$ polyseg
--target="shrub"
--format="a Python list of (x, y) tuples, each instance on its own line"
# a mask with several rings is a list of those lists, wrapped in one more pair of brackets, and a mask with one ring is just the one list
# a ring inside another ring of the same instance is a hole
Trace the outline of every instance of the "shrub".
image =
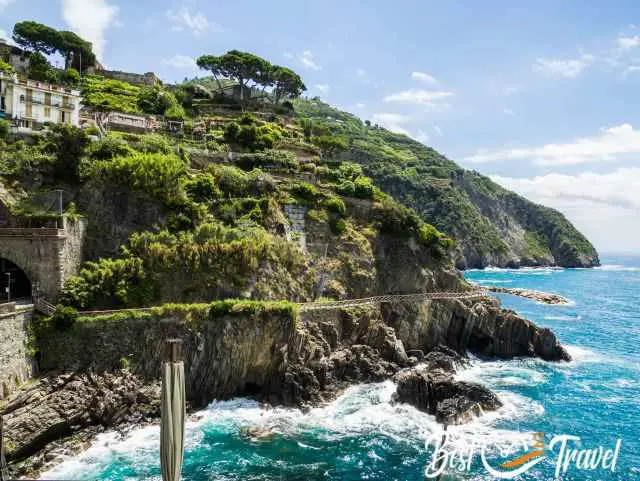
[(277, 168), (294, 169), (299, 169), (299, 164), (297, 158), (292, 152), (277, 150), (267, 150), (263, 152), (241, 154), (237, 156), (236, 162), (243, 170), (250, 170), (256, 167), (273, 166)]
[(126, 142), (120, 138), (112, 136), (107, 136), (105, 138), (93, 143), (89, 149), (89, 153), (91, 157), (97, 160), (111, 160), (115, 158), (132, 154), (133, 152)]
[(319, 192), (313, 185), (306, 182), (299, 182), (294, 184), (292, 188), (292, 192), (298, 197), (307, 201), (312, 202), (316, 200), (319, 195)]
[(422, 224), (418, 230), (418, 239), (421, 244), (428, 247), (436, 245), (442, 236), (442, 235), (433, 225), (424, 223), (426, 224)]
[(327, 208), (332, 212), (339, 215), (339, 216), (344, 217), (346, 213), (346, 205), (342, 199), (335, 197), (331, 197), (327, 202)]
[(331, 231), (336, 235), (338, 235), (345, 231), (346, 227), (346, 223), (344, 219), (340, 218), (333, 218), (335, 219), (331, 219), (330, 224)]
[(214, 198), (221, 197), (221, 192), (216, 185), (214, 177), (209, 173), (199, 173), (185, 183), (185, 189), (190, 198), (197, 202), (205, 202), (213, 200)]
[(341, 180), (342, 179), (353, 181), (362, 176), (362, 168), (360, 164), (349, 162), (341, 162), (338, 168), (338, 174)]
[(13, 68), (10, 64), (1, 59), (0, 60), (0, 72), (8, 73), (9, 74), (13, 73), (14, 69)]
[(343, 138), (329, 135), (321, 135), (323, 136), (314, 137), (311, 141), (315, 144), (320, 148), (325, 155), (332, 157), (343, 151), (348, 150), (348, 145), (347, 141)]
[(9, 127), (10, 125), (8, 121), (1, 119), (0, 120), (0, 139), (4, 139), (8, 136), (9, 132)]
[(85, 132), (80, 129), (67, 124), (49, 126), (51, 130), (47, 135), (44, 151), (55, 155), (56, 159), (54, 167), (54, 175), (56, 179), (74, 183), (78, 182), (79, 178), (79, 167), (80, 161), (90, 143), (90, 140)]
[(138, 151), (149, 153), (155, 153), (170, 154), (173, 150), (171, 143), (166, 137), (158, 134), (148, 134), (139, 136), (134, 146)]
[(90, 168), (90, 176), (94, 178), (104, 178), (116, 184), (124, 185), (133, 190), (146, 192), (160, 200), (167, 203), (175, 199), (180, 191), (180, 180), (186, 173), (186, 163), (174, 154), (167, 155), (156, 153), (136, 153), (123, 157), (119, 157), (109, 161), (97, 161)]
[(176, 104), (170, 107), (164, 112), (164, 116), (169, 120), (178, 121), (183, 120), (185, 116), (185, 112), (182, 106)]
[(367, 177), (361, 176), (355, 180), (354, 185), (354, 193), (355, 197), (366, 199), (372, 199), (374, 195), (374, 188), (373, 183), (371, 179)]
[(77, 70), (73, 68), (70, 68), (60, 73), (60, 82), (73, 86), (75, 86), (79, 84), (81, 80), (81, 76)]
[(76, 309), (70, 306), (58, 305), (54, 314), (51, 319), (53, 327), (57, 330), (62, 331), (70, 330), (76, 322), (78, 315), (78, 313)]

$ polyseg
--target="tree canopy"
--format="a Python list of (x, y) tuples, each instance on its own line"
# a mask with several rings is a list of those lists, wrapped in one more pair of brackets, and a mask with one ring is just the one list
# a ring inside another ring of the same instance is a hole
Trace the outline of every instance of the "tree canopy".
[(46, 25), (31, 21), (25, 21), (14, 24), (13, 37), (14, 41), (20, 46), (27, 50), (44, 54), (49, 55), (57, 52), (65, 58), (65, 63), (67, 68), (72, 67), (79, 71), (81, 66), (83, 69), (96, 64), (96, 57), (92, 50), (92, 44), (71, 31), (59, 31)]
[(245, 88), (260, 86), (264, 89), (273, 87), (275, 102), (279, 102), (283, 98), (297, 98), (306, 88), (299, 75), (290, 69), (272, 64), (268, 61), (256, 55), (236, 50), (232, 50), (221, 56), (203, 55), (197, 59), (197, 64), (200, 68), (211, 72), (219, 87), (221, 87), (220, 78), (236, 80), (241, 87), (241, 104), (245, 105), (244, 92)]

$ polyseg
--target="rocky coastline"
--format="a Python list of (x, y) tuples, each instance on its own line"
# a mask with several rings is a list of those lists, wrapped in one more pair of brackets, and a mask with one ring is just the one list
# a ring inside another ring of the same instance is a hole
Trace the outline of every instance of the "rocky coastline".
[(544, 304), (555, 305), (568, 305), (572, 302), (564, 297), (557, 294), (544, 292), (536, 290), (520, 288), (512, 288), (493, 286), (483, 286), (483, 289), (496, 293), (503, 293), (525, 298)]
[[(264, 320), (261, 332), (251, 333), (240, 318), (224, 319), (212, 330), (203, 327), (197, 332), (175, 319), (163, 319), (158, 340), (169, 333), (184, 337), (187, 374), (187, 393), (190, 410), (202, 408), (214, 399), (226, 399), (236, 396), (250, 396), (273, 405), (283, 405), (305, 409), (331, 401), (351, 384), (393, 379), (397, 385), (396, 402), (405, 402), (436, 416), (438, 421), (449, 424), (463, 423), (484, 411), (498, 408), (501, 402), (494, 394), (479, 384), (455, 381), (455, 368), (464, 364), (467, 352), (486, 358), (538, 357), (551, 361), (567, 361), (571, 358), (550, 330), (541, 328), (511, 311), (501, 309), (496, 300), (484, 299), (480, 301), (426, 301), (412, 305), (386, 304), (302, 315), (290, 326), (278, 319)], [(34, 477), (40, 470), (49, 469), (64, 456), (84, 449), (95, 435), (108, 429), (125, 430), (129, 427), (154, 421), (159, 415), (158, 359), (133, 359), (129, 367), (110, 365), (106, 359), (97, 364), (105, 352), (114, 360), (141, 342), (141, 356), (150, 357), (159, 344), (149, 336), (151, 327), (136, 319), (127, 327), (116, 322), (112, 327), (121, 339), (130, 327), (141, 336), (132, 340), (132, 345), (103, 345), (109, 336), (104, 323), (96, 323), (91, 332), (92, 345), (84, 341), (93, 363), (87, 364), (77, 357), (66, 364), (69, 369), (43, 370), (40, 379), (24, 389), (4, 406), (7, 455), (12, 475)], [(57, 358), (73, 357), (72, 332), (56, 354)], [(159, 330), (154, 320), (154, 332)]]

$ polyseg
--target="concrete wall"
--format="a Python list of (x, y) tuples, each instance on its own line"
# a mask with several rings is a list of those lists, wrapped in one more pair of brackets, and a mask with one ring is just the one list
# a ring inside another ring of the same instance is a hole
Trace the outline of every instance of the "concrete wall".
[(34, 371), (34, 362), (28, 353), (28, 326), (31, 321), (33, 314), (31, 310), (25, 311), (15, 311), (15, 303), (0, 305), (0, 400), (4, 399), (30, 378)]

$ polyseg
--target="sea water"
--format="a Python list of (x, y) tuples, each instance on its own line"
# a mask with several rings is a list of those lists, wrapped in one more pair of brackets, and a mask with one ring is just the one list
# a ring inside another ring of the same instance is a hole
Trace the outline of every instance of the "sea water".
[[(458, 373), (460, 379), (483, 383), (496, 392), (504, 405), (498, 411), (484, 414), (469, 424), (448, 428), (453, 449), (489, 445), (489, 458), (500, 455), (496, 447), (529, 439), (532, 432), (543, 432), (547, 442), (555, 435), (567, 434), (581, 437), (575, 448), (609, 448), (622, 439), (615, 469), (579, 470), (571, 465), (561, 480), (640, 480), (640, 258), (624, 257), (604, 258), (602, 267), (594, 269), (489, 269), (466, 272), (467, 279), (483, 285), (530, 288), (559, 294), (572, 300), (569, 306), (551, 306), (508, 295), (498, 295), (505, 306), (554, 331), (573, 357), (571, 363), (551, 363), (535, 359), (499, 361), (472, 358), (472, 365)], [(353, 386), (331, 403), (304, 413), (294, 409), (265, 407), (247, 398), (215, 403), (191, 417), (187, 427), (183, 480), (421, 480), (432, 449), (425, 447), (425, 439), (442, 432), (434, 418), (406, 405), (393, 405), (391, 399), (396, 386), (389, 382)], [(160, 478), (158, 426), (137, 427), (123, 437), (115, 433), (101, 434), (87, 451), (69, 459), (43, 475), (43, 479), (130, 480)], [(550, 480), (555, 478), (555, 457), (551, 455), (516, 479)], [(493, 480), (476, 456), (468, 472), (450, 472), (451, 479)], [(246, 432), (259, 427), (270, 433), (262, 439), (252, 439)]]

